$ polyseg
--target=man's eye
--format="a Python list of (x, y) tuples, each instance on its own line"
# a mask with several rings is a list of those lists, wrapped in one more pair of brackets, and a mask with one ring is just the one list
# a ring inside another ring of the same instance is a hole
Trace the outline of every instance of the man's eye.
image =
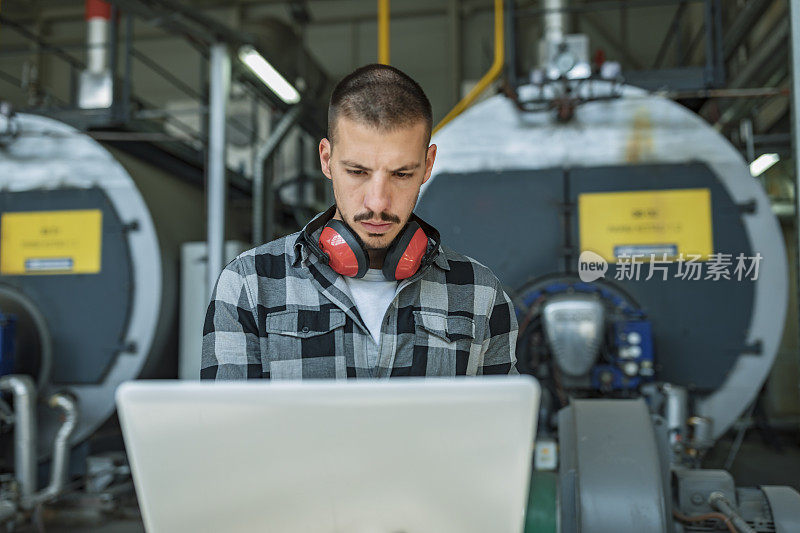
[(357, 170), (349, 169), (346, 171), (352, 175), (363, 175), (365, 171), (361, 170)]
[(396, 176), (400, 178), (405, 178), (411, 176), (411, 174), (409, 173), (398, 172), (397, 171)]

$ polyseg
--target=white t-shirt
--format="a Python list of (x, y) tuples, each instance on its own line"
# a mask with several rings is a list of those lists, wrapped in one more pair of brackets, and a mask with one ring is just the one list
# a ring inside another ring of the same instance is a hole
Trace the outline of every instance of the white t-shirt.
[(381, 322), (396, 293), (397, 281), (386, 281), (380, 269), (369, 269), (362, 279), (345, 276), (345, 280), (360, 314), (376, 343), (380, 345)]

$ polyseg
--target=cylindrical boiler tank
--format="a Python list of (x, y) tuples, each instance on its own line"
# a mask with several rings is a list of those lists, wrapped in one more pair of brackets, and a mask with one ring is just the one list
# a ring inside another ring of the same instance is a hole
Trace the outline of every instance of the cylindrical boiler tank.
[[(631, 295), (651, 318), (659, 379), (689, 389), (696, 414), (713, 419), (715, 439), (724, 433), (757, 395), (773, 364), (782, 334), (787, 304), (787, 260), (781, 233), (767, 196), (735, 148), (703, 119), (677, 103), (633, 87), (587, 81), (576, 90), (575, 96), (606, 95), (579, 105), (571, 122), (559, 122), (551, 112), (522, 112), (507, 96), (496, 95), (474, 106), (442, 128), (432, 140), (439, 147), (431, 179), (423, 187), (416, 212), (441, 230), (443, 242), (489, 266), (511, 294), (536, 277), (576, 272), (579, 254), (592, 221), (580, 221), (580, 198), (605, 194), (646, 193), (651, 199), (673, 191), (693, 191), (707, 196), (707, 218), (683, 218), (689, 226), (697, 219), (702, 227), (683, 227), (683, 234), (708, 232), (710, 252), (761, 256), (757, 280), (676, 280), (676, 263), (669, 265), (669, 279), (615, 280), (613, 263), (604, 280)], [(537, 87), (521, 87), (520, 98), (548, 96)]]
[[(21, 325), (17, 350), (17, 371), (39, 375), (41, 384), (40, 397), (65, 389), (78, 399), (79, 422), (71, 440), (74, 444), (87, 438), (115, 412), (114, 391), (120, 382), (143, 376), (177, 377), (177, 318), (179, 250), (181, 242), (203, 240), (205, 231), (203, 191), (119, 150), (111, 150), (62, 122), (41, 116), (19, 114), (14, 117), (16, 136), (4, 139), (0, 161), (0, 309), (19, 316)], [(39, 414), (39, 456), (48, 455), (58, 424), (53, 412), (42, 407)], [(49, 358), (45, 352), (47, 343), (51, 346)], [(42, 366), (42, 357), (50, 363)]]

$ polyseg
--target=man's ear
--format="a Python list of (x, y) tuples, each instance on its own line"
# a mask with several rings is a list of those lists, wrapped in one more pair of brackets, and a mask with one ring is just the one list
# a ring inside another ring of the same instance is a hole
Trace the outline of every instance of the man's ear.
[(319, 153), (320, 159), (321, 169), (323, 173), (328, 179), (332, 179), (330, 167), (330, 163), (332, 148), (330, 141), (326, 138), (322, 138), (319, 144)]
[(433, 166), (435, 159), (437, 151), (437, 147), (434, 143), (428, 147), (426, 155), (426, 165), (424, 178), (423, 183), (427, 182), (431, 175)]

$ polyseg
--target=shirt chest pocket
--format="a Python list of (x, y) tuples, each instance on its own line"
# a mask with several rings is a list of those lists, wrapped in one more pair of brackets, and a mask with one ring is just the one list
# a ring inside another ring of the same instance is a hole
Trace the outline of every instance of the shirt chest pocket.
[[(301, 310), (282, 311), (270, 314), (265, 317), (266, 349), (262, 354), (262, 360), (265, 367), (274, 361), (298, 361), (326, 357), (333, 358), (338, 350), (343, 344), (344, 327), (346, 322), (346, 315), (341, 309), (321, 310)], [(318, 361), (314, 363), (309, 362), (304, 365), (308, 367), (322, 363)]]
[(414, 311), (415, 327), (415, 354), (425, 354), (426, 375), (461, 375), (465, 374), (471, 346), (475, 338), (475, 327), (474, 320), (468, 317), (425, 311)]

